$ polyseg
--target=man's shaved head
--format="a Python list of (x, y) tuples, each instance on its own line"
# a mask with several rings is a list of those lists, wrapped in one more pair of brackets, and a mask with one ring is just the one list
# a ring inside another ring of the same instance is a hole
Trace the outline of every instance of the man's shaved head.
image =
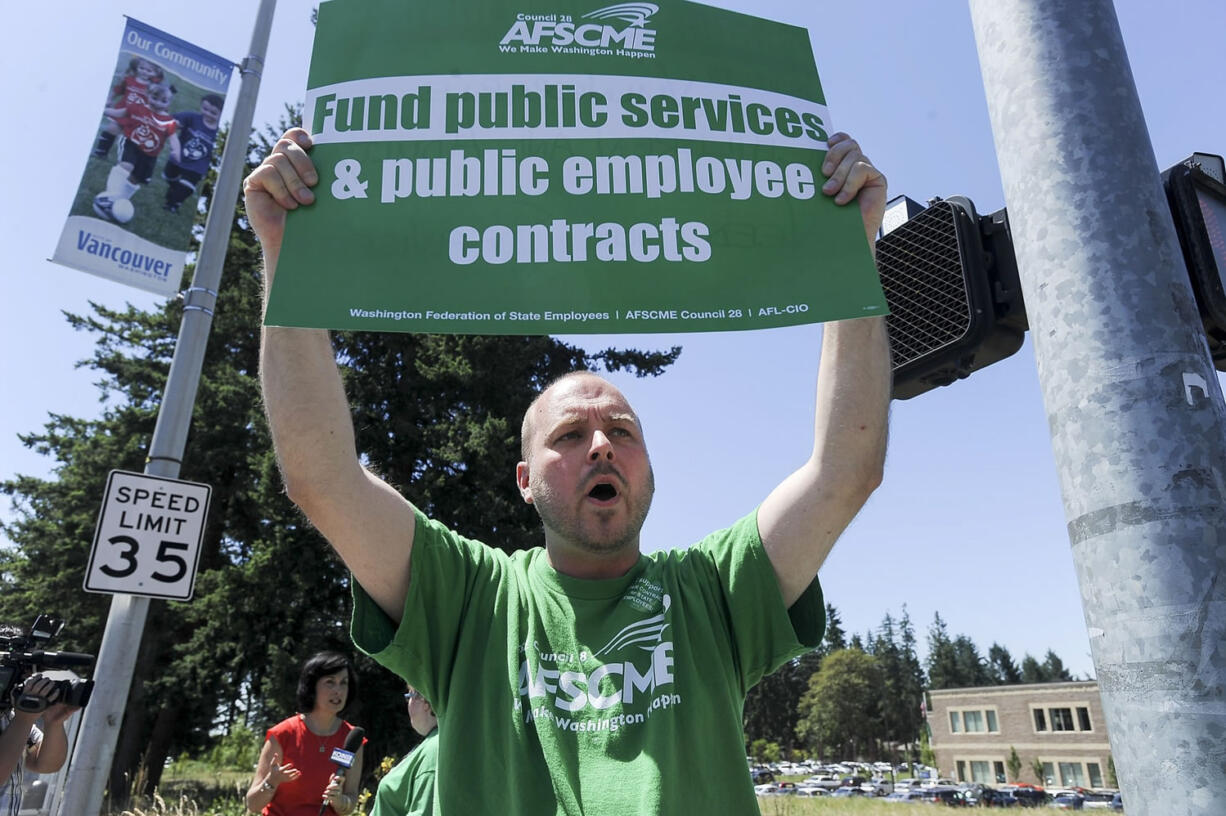
[[(540, 409), (550, 392), (569, 381), (578, 378), (592, 378), (608, 384), (611, 389), (618, 390), (604, 378), (590, 371), (573, 371), (562, 375), (551, 381), (537, 396), (529, 406), (525, 412), (521, 426), (521, 460), (525, 462), (529, 461), (532, 439), (536, 429), (535, 416), (540, 413)], [(635, 414), (635, 421), (641, 430), (641, 423)]]

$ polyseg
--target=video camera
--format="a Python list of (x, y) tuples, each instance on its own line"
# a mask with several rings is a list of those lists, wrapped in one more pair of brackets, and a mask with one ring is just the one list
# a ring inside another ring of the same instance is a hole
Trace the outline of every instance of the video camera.
[(0, 636), (0, 710), (12, 707), (24, 712), (40, 712), (51, 703), (83, 707), (87, 705), (94, 686), (93, 680), (74, 680), (62, 679), (54, 682), (57, 693), (45, 698), (24, 693), (24, 683), (33, 673), (48, 669), (67, 669), (92, 666), (95, 659), (93, 655), (81, 653), (44, 651), (43, 647), (59, 634), (65, 621), (48, 615), (39, 615), (24, 636)]

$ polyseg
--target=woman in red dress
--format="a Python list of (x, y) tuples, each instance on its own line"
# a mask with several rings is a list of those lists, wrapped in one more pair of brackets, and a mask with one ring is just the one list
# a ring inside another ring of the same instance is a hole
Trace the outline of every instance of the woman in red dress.
[(355, 810), (362, 769), (363, 749), (356, 750), (352, 765), (341, 780), (334, 776), (338, 766), (332, 761), (333, 750), (342, 748), (352, 726), (341, 718), (356, 697), (357, 678), (349, 659), (337, 652), (322, 652), (311, 657), (302, 668), (297, 691), (297, 714), (270, 728), (260, 754), (255, 776), (244, 800), (249, 812), (266, 816), (318, 816), (321, 804), (326, 803), (325, 816), (345, 816)]

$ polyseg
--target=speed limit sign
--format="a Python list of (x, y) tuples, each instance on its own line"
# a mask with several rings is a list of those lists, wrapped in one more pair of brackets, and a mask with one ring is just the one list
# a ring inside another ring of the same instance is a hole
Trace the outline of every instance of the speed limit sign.
[(106, 492), (99, 516), (84, 585), (88, 592), (137, 595), (182, 600), (191, 599), (211, 492), (210, 485), (183, 481), (113, 469), (108, 476)]

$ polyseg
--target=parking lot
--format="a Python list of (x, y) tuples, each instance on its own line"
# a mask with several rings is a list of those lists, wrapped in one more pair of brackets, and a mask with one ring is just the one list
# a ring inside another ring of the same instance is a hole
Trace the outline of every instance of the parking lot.
[(880, 803), (884, 806), (910, 805), (940, 805), (948, 807), (1036, 808), (1062, 810), (1099, 810), (1110, 812), (1123, 812), (1121, 795), (1113, 789), (1047, 788), (1025, 784), (962, 784), (936, 775), (935, 769), (903, 765), (852, 763), (825, 765), (807, 761), (802, 763), (750, 764), (750, 775), (761, 804), (777, 799), (796, 800), (818, 800), (831, 803), (859, 801)]

